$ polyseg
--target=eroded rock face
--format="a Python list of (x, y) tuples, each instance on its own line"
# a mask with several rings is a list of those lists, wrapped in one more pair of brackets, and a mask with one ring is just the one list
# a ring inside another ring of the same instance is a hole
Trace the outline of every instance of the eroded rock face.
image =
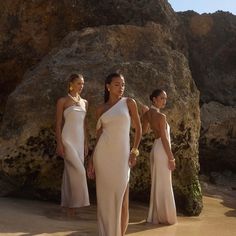
[(226, 106), (216, 102), (211, 102), (207, 104), (204, 104), (201, 108), (201, 117), (202, 123), (200, 143), (201, 146), (200, 153), (202, 157), (201, 160), (201, 164), (203, 171), (208, 172), (215, 171), (219, 171), (230, 170), (236, 173), (236, 161), (235, 157), (236, 149), (236, 107)]
[(200, 152), (200, 157), (201, 169), (203, 173), (208, 174), (212, 171), (219, 171), (230, 170), (235, 172), (235, 165), (236, 161), (235, 152), (235, 123), (236, 101), (236, 23), (236, 16), (226, 12), (217, 12), (213, 14), (204, 14), (200, 15), (194, 12), (185, 12), (178, 14), (183, 23), (183, 32), (186, 37), (188, 46), (188, 57), (191, 70), (193, 77), (200, 92), (202, 129), (199, 148)]
[(98, 1), (92, 0), (66, 0), (62, 1), (50, 0), (31, 0), (27, 1), (21, 0), (13, 0), (9, 1), (1, 1), (0, 6), (0, 53), (0, 85), (1, 89), (0, 98), (0, 118), (3, 111), (8, 94), (14, 90), (16, 86), (20, 83), (26, 70), (35, 65), (53, 48), (59, 45), (61, 41), (70, 31), (79, 30), (88, 26), (93, 26), (119, 24), (133, 24), (142, 25), (149, 21), (154, 21), (165, 25), (169, 28), (173, 27), (177, 22), (175, 14), (171, 7), (166, 0), (155, 1), (153, 0), (144, 1), (112, 0), (108, 1), (102, 0)]
[(186, 34), (188, 45), (189, 61), (192, 74), (197, 86), (201, 93), (201, 103), (208, 103), (212, 101), (216, 101), (225, 105), (235, 106), (236, 102), (236, 79), (235, 81), (236, 73), (236, 16), (226, 12), (217, 12), (213, 14), (204, 14), (200, 15), (194, 12), (188, 12), (180, 13), (179, 15), (182, 20), (184, 27), (184, 31)]
[[(157, 87), (165, 89), (168, 93), (169, 101), (165, 111), (172, 130), (173, 148), (177, 162), (177, 169), (174, 173), (173, 183), (178, 209), (188, 215), (196, 215), (200, 213), (202, 207), (201, 194), (198, 178), (199, 165), (198, 160), (198, 143), (200, 124), (199, 103), (199, 94), (192, 79), (187, 60), (180, 52), (173, 50), (169, 44), (173, 39), (168, 29), (157, 24), (150, 23), (143, 27), (135, 26), (105, 26), (94, 28), (87, 28), (79, 32), (72, 32), (62, 41), (61, 45), (42, 60), (38, 66), (25, 74), (23, 81), (9, 97), (3, 119), (1, 134), (5, 149), (1, 151), (1, 173), (9, 176), (13, 179), (17, 178), (18, 188), (31, 189), (35, 195), (47, 192), (55, 195), (59, 193), (62, 170), (62, 164), (54, 154), (55, 145), (53, 128), (55, 121), (55, 105), (58, 98), (66, 93), (66, 78), (72, 71), (77, 71), (83, 74), (85, 78), (85, 88), (82, 96), (88, 99), (90, 106), (89, 113), (91, 145), (94, 139), (94, 108), (102, 101), (105, 75), (116, 70), (124, 74), (126, 81), (126, 95), (133, 97), (140, 103), (148, 104), (149, 94)], [(138, 165), (133, 171), (130, 185), (132, 197), (137, 199), (141, 192), (148, 201), (148, 193), (150, 189), (149, 152), (151, 148), (151, 136), (146, 136), (143, 140), (140, 148), (142, 152)]]

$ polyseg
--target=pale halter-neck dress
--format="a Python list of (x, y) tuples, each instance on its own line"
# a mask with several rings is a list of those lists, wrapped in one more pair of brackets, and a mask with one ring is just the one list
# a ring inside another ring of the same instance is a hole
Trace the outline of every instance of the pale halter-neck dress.
[(128, 163), (130, 150), (130, 141), (129, 137), (130, 127), (130, 117), (127, 102), (127, 98), (121, 98), (117, 103), (104, 113), (100, 117), (97, 124), (97, 129), (102, 128), (102, 133), (95, 148), (93, 159), (95, 170), (96, 179), (97, 199), (98, 234), (100, 236), (121, 236), (121, 212), (124, 195), (128, 185), (130, 170)]
[[(174, 197), (172, 185), (172, 176), (171, 172), (168, 167), (168, 159), (162, 143), (161, 138), (157, 138), (159, 139), (155, 139), (152, 150), (150, 155), (151, 177), (151, 190), (149, 211), (147, 221), (151, 223), (157, 224), (161, 223), (166, 224), (175, 224), (177, 221), (176, 213), (176, 209)], [(170, 138), (170, 128), (167, 122), (166, 131), (166, 137), (171, 145)]]
[(76, 208), (90, 205), (89, 204), (89, 197), (86, 176), (86, 172), (84, 166), (84, 122), (86, 111), (85, 101), (81, 98), (80, 105), (81, 106), (73, 105), (64, 110), (64, 118), (65, 122), (62, 131), (62, 140), (65, 151), (64, 164), (64, 170), (62, 183), (61, 194), (61, 204), (63, 207)]

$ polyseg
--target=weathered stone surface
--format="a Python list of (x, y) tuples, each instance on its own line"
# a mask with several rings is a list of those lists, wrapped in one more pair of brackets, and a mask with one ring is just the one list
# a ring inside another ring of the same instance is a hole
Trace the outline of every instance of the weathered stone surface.
[(169, 29), (177, 23), (175, 14), (171, 7), (166, 0), (161, 0), (157, 1), (151, 0), (134, 1), (122, 0), (95, 0), (66, 0), (62, 1), (52, 0), (30, 0), (26, 1), (22, 0), (12, 0), (10, 1), (1, 1), (0, 4), (0, 61), (0, 85), (1, 89), (0, 96), (0, 118), (4, 108), (7, 96), (20, 82), (26, 70), (36, 64), (53, 48), (57, 46), (60, 42), (70, 31), (79, 30), (85, 27), (90, 26), (121, 24), (135, 24), (142, 25), (149, 21), (154, 21), (166, 25)]
[(235, 81), (236, 74), (236, 16), (226, 12), (217, 12), (213, 14), (204, 14), (200, 15), (194, 12), (189, 11), (178, 14), (183, 23), (183, 31), (186, 35), (188, 46), (189, 61), (192, 74), (197, 86), (201, 93), (201, 97), (200, 98), (202, 103), (207, 103), (211, 101), (216, 101), (226, 105), (236, 106), (236, 79)]
[(201, 108), (201, 119), (202, 123), (200, 143), (201, 164), (203, 171), (207, 172), (216, 171), (232, 170), (232, 171), (236, 172), (236, 160), (235, 156), (236, 150), (236, 108), (231, 106), (225, 106), (219, 103), (215, 102), (211, 102), (207, 104), (204, 104)]
[[(201, 194), (198, 178), (198, 143), (200, 124), (199, 103), (199, 94), (192, 79), (187, 60), (184, 55), (172, 49), (169, 43), (173, 40), (169, 30), (157, 24), (151, 23), (143, 27), (133, 26), (103, 26), (96, 28), (87, 28), (79, 32), (72, 32), (63, 40), (60, 46), (43, 59), (39, 65), (26, 73), (23, 81), (9, 97), (6, 107), (1, 130), (1, 135), (6, 147), (10, 145), (12, 149), (1, 152), (2, 170), (4, 174), (18, 179), (22, 187), (26, 185), (38, 194), (42, 191), (58, 193), (61, 176), (61, 166), (53, 152), (55, 146), (52, 129), (55, 115), (55, 105), (57, 98), (66, 93), (66, 77), (73, 71), (80, 71), (85, 77), (85, 89), (83, 95), (89, 100), (90, 108), (89, 114), (91, 139), (94, 139), (94, 108), (102, 101), (105, 76), (110, 72), (117, 70), (123, 73), (126, 79), (126, 95), (136, 98), (138, 102), (147, 104), (149, 95), (154, 88), (161, 87), (167, 91), (169, 98), (169, 102), (165, 112), (172, 128), (173, 148), (177, 162), (177, 169), (174, 174), (174, 187), (177, 204), (180, 211), (190, 215), (196, 215), (200, 213), (202, 207)], [(138, 166), (132, 171), (131, 188), (131, 195), (137, 199), (140, 193), (145, 194), (150, 190), (150, 177), (148, 155), (151, 145), (151, 137), (146, 137), (142, 142), (141, 148), (142, 152)]]
[(179, 13), (180, 18), (183, 23), (182, 31), (185, 37), (188, 46), (187, 53), (185, 53), (188, 57), (192, 75), (200, 92), (200, 100), (202, 105), (201, 112), (202, 129), (200, 143), (200, 160), (202, 172), (208, 174), (212, 171), (222, 171), (226, 169), (236, 171), (235, 166), (236, 162), (235, 149), (236, 144), (235, 137), (236, 88), (236, 16), (226, 12), (217, 12), (213, 14), (204, 14), (200, 15), (194, 12), (190, 12)]

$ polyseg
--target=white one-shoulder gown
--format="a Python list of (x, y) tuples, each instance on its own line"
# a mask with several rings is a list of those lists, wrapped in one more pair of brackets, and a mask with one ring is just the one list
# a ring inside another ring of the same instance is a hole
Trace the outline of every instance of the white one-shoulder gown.
[(102, 126), (102, 133), (95, 148), (93, 159), (95, 170), (96, 179), (97, 199), (98, 234), (100, 236), (121, 236), (121, 214), (123, 198), (128, 184), (130, 169), (128, 164), (130, 149), (130, 141), (129, 137), (130, 127), (130, 117), (127, 105), (126, 98), (122, 98), (117, 103), (104, 113), (100, 117), (97, 124), (97, 130)]
[(64, 110), (64, 118), (65, 122), (62, 131), (62, 140), (65, 151), (64, 164), (64, 170), (62, 183), (61, 196), (61, 204), (63, 207), (76, 208), (90, 205), (89, 204), (89, 197), (86, 176), (86, 172), (84, 166), (84, 120), (86, 113), (85, 101), (82, 98), (79, 106), (74, 105), (69, 107)]
[[(157, 138), (159, 139), (155, 139), (152, 150), (150, 155), (151, 175), (151, 191), (149, 211), (147, 221), (151, 223), (157, 224), (161, 223), (166, 224), (174, 224), (177, 222), (175, 201), (172, 186), (172, 179), (171, 172), (168, 167), (168, 159), (162, 143), (161, 138)], [(170, 128), (167, 123), (166, 132), (166, 136), (170, 145)]]

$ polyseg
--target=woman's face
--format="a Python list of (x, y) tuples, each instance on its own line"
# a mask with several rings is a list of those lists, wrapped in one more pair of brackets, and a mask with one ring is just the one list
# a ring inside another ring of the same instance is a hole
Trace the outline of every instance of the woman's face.
[(111, 80), (113, 81), (109, 84), (107, 84), (107, 88), (110, 93), (110, 95), (117, 96), (117, 97), (121, 97), (123, 95), (125, 88), (125, 82), (123, 77), (115, 77)]
[(159, 96), (153, 98), (153, 101), (156, 106), (156, 107), (160, 108), (164, 108), (166, 104), (167, 100), (167, 96), (166, 92), (163, 91)]
[(77, 78), (73, 80), (74, 81), (70, 83), (71, 88), (72, 86), (73, 91), (80, 94), (81, 93), (84, 86), (84, 79), (82, 78)]

